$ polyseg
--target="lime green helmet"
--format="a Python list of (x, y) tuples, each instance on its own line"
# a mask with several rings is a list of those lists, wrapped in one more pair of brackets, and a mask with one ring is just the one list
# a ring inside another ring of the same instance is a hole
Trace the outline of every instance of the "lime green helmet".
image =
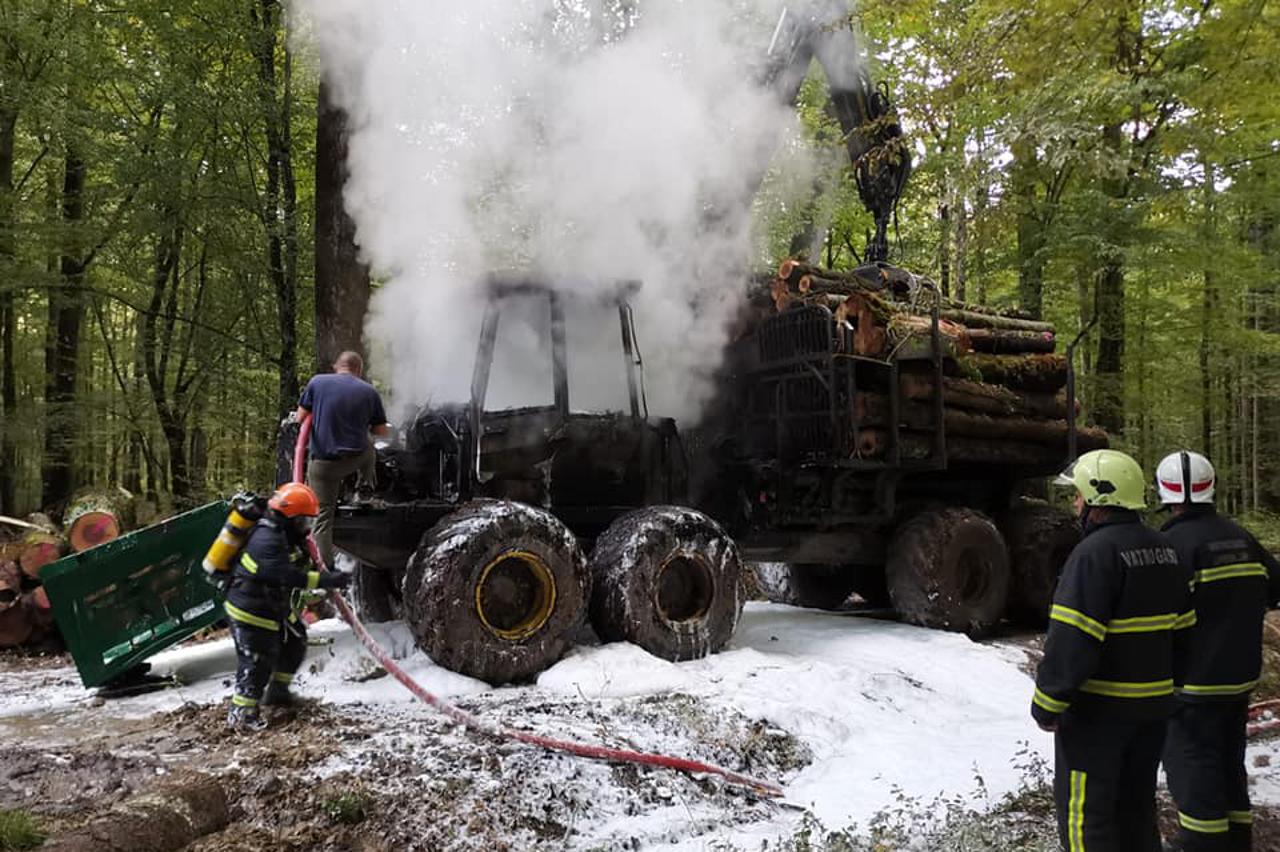
[(1143, 510), (1146, 506), (1146, 480), (1138, 463), (1127, 454), (1115, 450), (1103, 449), (1089, 452), (1081, 456), (1058, 477), (1057, 484), (1074, 486), (1082, 496), (1087, 506), (1123, 508), (1133, 510)]

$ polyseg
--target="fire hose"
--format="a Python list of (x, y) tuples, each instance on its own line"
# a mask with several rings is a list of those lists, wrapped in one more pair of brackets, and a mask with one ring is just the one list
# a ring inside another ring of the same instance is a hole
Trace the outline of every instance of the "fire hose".
[[(416, 698), (470, 730), (484, 736), (515, 741), (542, 748), (597, 760), (653, 766), (689, 773), (716, 775), (735, 785), (744, 787), (766, 797), (782, 797), (781, 786), (725, 768), (695, 760), (556, 739), (490, 723), (456, 706), (427, 690), (409, 676), (369, 633), (344, 596), (335, 592), (332, 596), (340, 615), (372, 657)], [(302, 421), (295, 449), (293, 471), (295, 481), (303, 482), (305, 470), (304, 460), (312, 426), (309, 414)], [(311, 559), (319, 570), (326, 570), (314, 539), (308, 536), (307, 543)]]

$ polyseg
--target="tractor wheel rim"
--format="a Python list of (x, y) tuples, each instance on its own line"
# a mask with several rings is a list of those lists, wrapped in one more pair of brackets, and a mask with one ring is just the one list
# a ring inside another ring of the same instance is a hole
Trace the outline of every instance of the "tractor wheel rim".
[(655, 591), (655, 601), (658, 611), (664, 619), (673, 624), (689, 623), (704, 618), (711, 607), (715, 585), (711, 569), (705, 558), (698, 554), (676, 553), (666, 559), (659, 570)]
[(556, 585), (553, 573), (540, 557), (528, 551), (511, 550), (501, 553), (482, 569), (475, 590), (475, 609), (477, 616), (486, 629), (499, 639), (517, 642), (534, 635), (547, 624), (555, 607)]

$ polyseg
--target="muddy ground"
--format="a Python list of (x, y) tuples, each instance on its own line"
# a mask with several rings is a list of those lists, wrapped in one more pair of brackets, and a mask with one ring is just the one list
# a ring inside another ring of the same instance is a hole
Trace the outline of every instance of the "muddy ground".
[[(728, 823), (746, 825), (800, 821), (793, 810), (716, 781), (669, 772), (591, 762), (467, 734), (451, 722), (418, 706), (320, 705), (308, 702), (296, 709), (271, 713), (272, 728), (261, 734), (238, 734), (225, 728), (225, 705), (190, 705), (144, 718), (118, 719), (104, 702), (66, 719), (25, 716), (0, 719), (6, 749), (0, 768), (0, 808), (23, 808), (39, 816), (47, 830), (55, 833), (180, 773), (193, 770), (218, 776), (231, 801), (232, 826), (193, 845), (194, 850), (473, 850), (637, 849), (692, 840)], [(617, 745), (666, 743), (676, 752), (784, 781), (810, 762), (808, 750), (797, 738), (758, 719), (710, 708), (702, 700), (682, 693), (621, 699), (602, 712), (597, 704), (558, 698), (534, 701), (500, 693), (459, 701), (464, 708), (516, 727), (567, 723), (575, 737)], [(0, 671), (19, 672), (33, 691), (68, 662), (65, 657), (10, 654), (0, 656)], [(1280, 852), (1280, 813), (1265, 810), (1257, 816), (1258, 850)], [(1053, 820), (1043, 798), (1030, 797), (1021, 817), (1047, 826)], [(1165, 796), (1163, 814), (1166, 829), (1173, 830), (1173, 811)], [(1280, 661), (1280, 642), (1272, 637), (1269, 664)], [(655, 812), (669, 814), (661, 831), (653, 831)], [(1022, 643), (1034, 654), (1035, 640)]]

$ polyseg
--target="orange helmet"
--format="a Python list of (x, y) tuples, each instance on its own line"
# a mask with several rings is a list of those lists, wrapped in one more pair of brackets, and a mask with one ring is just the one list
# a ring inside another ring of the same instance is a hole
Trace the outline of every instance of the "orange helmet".
[(269, 500), (268, 506), (287, 518), (312, 517), (318, 515), (319, 507), (317, 495), (309, 486), (299, 482), (290, 482), (279, 487)]

